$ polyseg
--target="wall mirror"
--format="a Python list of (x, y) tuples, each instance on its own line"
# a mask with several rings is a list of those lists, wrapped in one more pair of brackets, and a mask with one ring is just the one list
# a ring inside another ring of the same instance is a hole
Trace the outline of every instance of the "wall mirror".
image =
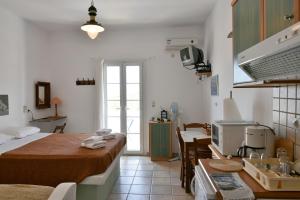
[(50, 83), (48, 82), (38, 82), (35, 84), (35, 88), (36, 94), (35, 93), (36, 99), (36, 105), (37, 109), (44, 109), (49, 108), (51, 107), (50, 100)]

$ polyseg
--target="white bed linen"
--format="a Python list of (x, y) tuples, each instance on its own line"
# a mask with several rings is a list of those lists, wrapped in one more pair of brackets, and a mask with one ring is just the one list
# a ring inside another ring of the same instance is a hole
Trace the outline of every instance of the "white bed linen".
[(32, 135), (31, 135), (24, 138), (18, 139), (13, 139), (5, 143), (0, 145), (0, 155), (4, 153), (18, 148), (36, 140), (49, 136), (52, 133), (37, 133)]

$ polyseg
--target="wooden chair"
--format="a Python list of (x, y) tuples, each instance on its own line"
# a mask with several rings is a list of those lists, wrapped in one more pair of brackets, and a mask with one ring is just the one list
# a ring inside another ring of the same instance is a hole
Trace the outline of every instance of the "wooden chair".
[(66, 123), (64, 123), (64, 124), (60, 126), (56, 126), (53, 132), (54, 133), (64, 133), (64, 128), (66, 127)]
[(208, 146), (209, 145), (211, 144), (211, 140), (210, 138), (202, 139), (198, 139), (194, 138), (193, 141), (195, 145), (194, 152), (194, 160), (192, 161), (192, 165), (194, 165), (194, 167), (199, 164), (198, 161), (198, 159), (201, 159), (212, 158), (212, 153)]
[(191, 123), (187, 124), (183, 124), (184, 128), (184, 132), (185, 131), (189, 128), (197, 129), (198, 128), (203, 129), (205, 130), (207, 135), (211, 135), (211, 125), (207, 123)]
[(185, 155), (184, 152), (184, 147), (183, 140), (181, 136), (180, 129), (178, 126), (176, 129), (176, 134), (178, 141), (180, 153), (181, 163), (180, 179), (181, 181), (181, 187), (184, 187), (184, 172), (185, 168), (184, 155)]
[[(190, 166), (186, 166), (185, 157), (184, 146), (184, 142), (181, 135), (180, 130), (179, 126), (178, 128), (177, 126), (176, 133), (179, 145), (180, 150), (181, 164), (181, 170), (180, 175), (181, 185), (182, 189), (184, 186), (185, 180), (187, 176), (186, 176), (185, 172), (187, 167), (189, 167)], [(192, 160), (194, 159), (193, 156), (194, 152), (190, 152), (189, 154), (189, 158), (186, 159)]]
[[(189, 163), (187, 167), (189, 168), (187, 172), (186, 178), (189, 178), (193, 176), (193, 170), (198, 163), (198, 159), (201, 158), (211, 158), (212, 156), (211, 150), (208, 147), (208, 146), (211, 142), (211, 138), (201, 139), (198, 140), (194, 138), (194, 148), (190, 154), (192, 154), (188, 163)], [(207, 135), (211, 135), (211, 125), (207, 123), (191, 123), (187, 124), (183, 124), (185, 132), (188, 129), (204, 129)]]

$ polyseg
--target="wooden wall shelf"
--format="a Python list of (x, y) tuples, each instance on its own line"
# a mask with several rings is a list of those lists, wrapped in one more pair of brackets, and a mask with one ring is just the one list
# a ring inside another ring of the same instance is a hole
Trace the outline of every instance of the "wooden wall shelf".
[(212, 72), (200, 72), (202, 73), (199, 72), (194, 73), (198, 76), (199, 76), (200, 79), (204, 78), (207, 77), (205, 78), (212, 76)]
[(79, 85), (95, 85), (95, 81), (93, 78), (92, 80), (86, 79), (88, 80), (83, 79), (81, 80), (77, 79), (76, 82), (77, 87)]

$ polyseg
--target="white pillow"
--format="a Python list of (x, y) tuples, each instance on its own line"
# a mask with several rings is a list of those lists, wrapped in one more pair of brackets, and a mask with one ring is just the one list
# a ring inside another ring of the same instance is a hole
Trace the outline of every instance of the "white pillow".
[(36, 127), (23, 127), (21, 128), (11, 128), (7, 129), (4, 131), (2, 131), (6, 134), (8, 134), (14, 137), (15, 138), (23, 138), (27, 136), (35, 134), (40, 132), (40, 129)]
[(0, 145), (5, 143), (10, 140), (13, 139), (13, 136), (1, 133), (0, 134)]

